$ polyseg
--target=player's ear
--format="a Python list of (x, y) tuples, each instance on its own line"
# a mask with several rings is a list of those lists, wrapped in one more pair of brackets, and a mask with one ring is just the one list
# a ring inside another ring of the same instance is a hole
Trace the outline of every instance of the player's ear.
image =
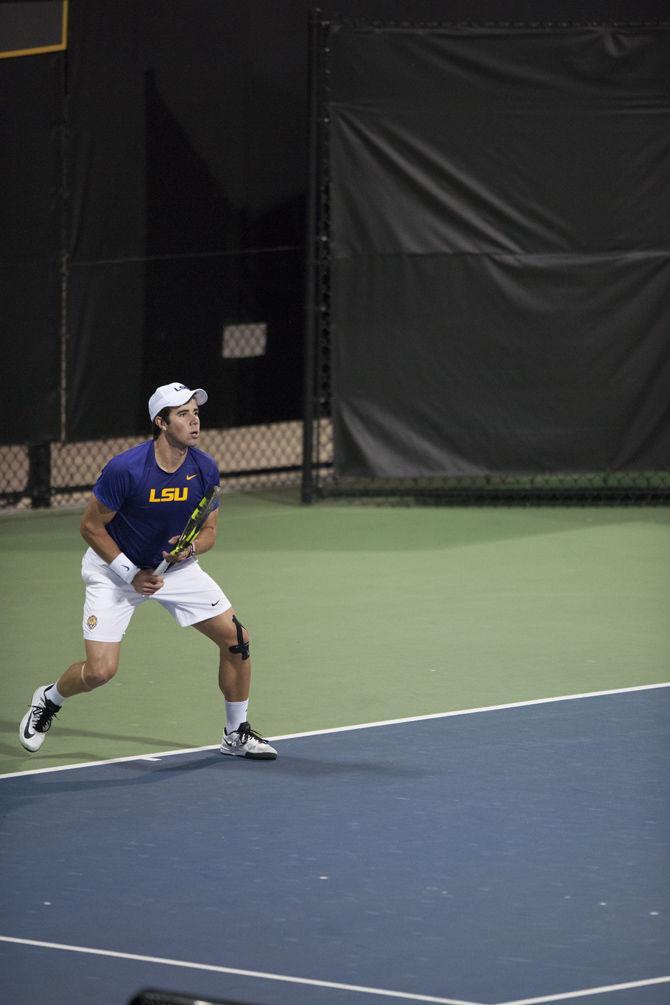
[(161, 433), (169, 428), (170, 408), (166, 407), (154, 417), (153, 424), (153, 434), (155, 440)]

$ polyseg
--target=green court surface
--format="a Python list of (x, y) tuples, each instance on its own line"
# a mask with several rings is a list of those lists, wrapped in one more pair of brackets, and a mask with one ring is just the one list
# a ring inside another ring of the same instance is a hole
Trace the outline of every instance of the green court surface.
[[(663, 508), (466, 508), (330, 503), (301, 507), (293, 493), (260, 496), (224, 495), (217, 548), (201, 561), (228, 594), (251, 636), (254, 673), (250, 718), (255, 728), (269, 736), (532, 699), (667, 681), (670, 650), (670, 510)], [(192, 629), (179, 629), (155, 602), (147, 602), (136, 615), (126, 636), (118, 676), (102, 690), (68, 701), (40, 752), (29, 756), (18, 744), (17, 729), (36, 685), (54, 680), (70, 663), (82, 658), (80, 560), (85, 546), (78, 533), (79, 511), (8, 514), (0, 518), (3, 707), (0, 769), (1, 773), (219, 743), (224, 707), (216, 686), (216, 655), (213, 645)]]

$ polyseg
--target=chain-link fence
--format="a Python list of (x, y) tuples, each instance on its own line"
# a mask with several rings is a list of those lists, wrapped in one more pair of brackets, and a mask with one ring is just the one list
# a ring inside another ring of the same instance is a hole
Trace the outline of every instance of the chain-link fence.
[[(143, 442), (147, 437), (134, 437), (72, 443), (55, 443), (35, 446), (21, 445), (0, 447), (0, 507), (20, 509), (80, 505), (85, 502), (104, 464), (117, 453)], [(284, 422), (228, 429), (202, 430), (199, 446), (214, 457), (221, 473), (224, 491), (247, 491), (280, 486), (298, 486), (301, 477), (303, 428), (301, 422)]]
[[(224, 491), (302, 485), (303, 501), (331, 496), (464, 504), (499, 503), (521, 504), (594, 503), (670, 503), (670, 470), (611, 471), (599, 470), (418, 478), (353, 478), (338, 471), (332, 416), (336, 414), (332, 370), (335, 322), (332, 317), (331, 148), (332, 116), (331, 33), (335, 22), (322, 21), (316, 11), (311, 22), (310, 70), (311, 76), (311, 161), (308, 198), (307, 291), (306, 387), (304, 420), (289, 421), (202, 430), (201, 446), (214, 456), (221, 472)], [(0, 507), (21, 509), (83, 505), (102, 467), (113, 455), (144, 440), (146, 436), (68, 443), (17, 444), (0, 447)], [(233, 363), (264, 356), (269, 332), (263, 322), (225, 325), (222, 337), (221, 357)], [(386, 27), (398, 32), (411, 28), (423, 32), (437, 27), (462, 30), (463, 25), (377, 22), (339, 20), (338, 28), (374, 30)], [(514, 27), (563, 30), (571, 25), (518, 25)], [(230, 421), (251, 421), (246, 414)]]
[(371, 499), (379, 502), (411, 502), (415, 504), (467, 505), (670, 505), (670, 470), (642, 472), (606, 472), (527, 475), (495, 475), (392, 479), (343, 477), (337, 473), (334, 463), (333, 425), (328, 412), (330, 401), (330, 371), (327, 346), (325, 353), (318, 353), (319, 394), (315, 403), (311, 447), (312, 464), (305, 462), (302, 483), (303, 501), (325, 498)]

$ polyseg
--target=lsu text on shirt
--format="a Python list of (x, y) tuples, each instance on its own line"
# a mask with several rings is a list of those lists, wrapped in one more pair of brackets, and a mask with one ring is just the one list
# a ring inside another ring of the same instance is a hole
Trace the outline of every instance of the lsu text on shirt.
[(209, 488), (220, 483), (217, 465), (210, 455), (195, 447), (189, 447), (185, 459), (177, 471), (171, 473), (163, 470), (156, 462), (153, 441), (149, 441), (118, 454), (106, 464), (93, 488), (94, 495), (103, 505), (115, 511), (115, 516), (105, 527), (112, 538), (133, 563), (143, 569), (154, 569), (162, 560), (164, 551), (170, 551), (169, 539), (180, 534), (194, 509)]

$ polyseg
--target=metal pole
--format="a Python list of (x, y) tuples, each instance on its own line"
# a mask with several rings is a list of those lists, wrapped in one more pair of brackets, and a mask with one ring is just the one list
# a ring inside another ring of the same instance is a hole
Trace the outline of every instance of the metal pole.
[(318, 183), (318, 123), (319, 99), (318, 62), (319, 30), (321, 13), (319, 9), (312, 9), (309, 20), (308, 109), (307, 192), (307, 201), (305, 247), (305, 306), (304, 343), (305, 368), (304, 375), (303, 454), (301, 497), (303, 503), (311, 503), (314, 498), (314, 473), (313, 464), (316, 380), (315, 368), (316, 360), (316, 340), (318, 333), (316, 295), (316, 275), (318, 255), (317, 245), (318, 239), (317, 229), (318, 223), (317, 203)]
[(51, 506), (51, 465), (50, 442), (45, 443), (29, 444), (28, 449), (29, 468), (28, 475), (28, 492), (30, 496), (32, 508), (45, 508)]
[[(60, 413), (60, 425), (59, 438), (61, 443), (65, 443), (67, 430), (67, 358), (68, 340), (67, 305), (69, 274), (69, 225), (68, 218), (70, 206), (68, 181), (69, 101), (68, 95), (69, 77), (68, 49), (65, 49), (62, 61), (62, 83), (60, 137), (60, 159), (61, 163), (60, 192), (61, 209), (60, 230), (60, 259), (61, 305), (59, 330), (60, 346), (60, 382), (59, 391)], [(64, 30), (67, 25), (65, 9), (64, 14)]]

